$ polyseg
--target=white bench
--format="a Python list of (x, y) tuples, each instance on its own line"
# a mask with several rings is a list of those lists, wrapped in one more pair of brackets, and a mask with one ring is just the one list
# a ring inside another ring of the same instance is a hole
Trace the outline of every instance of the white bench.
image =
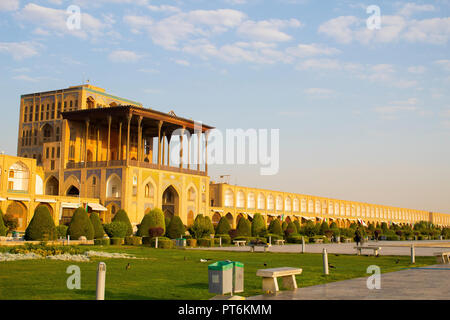
[(434, 253), (437, 259), (437, 263), (443, 264), (444, 263), (450, 263), (450, 252), (441, 252), (437, 253)]
[(279, 289), (277, 278), (280, 277), (282, 278), (282, 284), (284, 288), (293, 290), (297, 288), (297, 284), (296, 282), (295, 275), (302, 273), (302, 269), (299, 268), (284, 267), (280, 268), (262, 269), (257, 270), (256, 276), (262, 277), (262, 288), (264, 293), (272, 292), (270, 293), (276, 293)]
[(246, 242), (245, 240), (234, 240), (233, 243), (237, 246), (245, 246)]
[(364, 250), (373, 250), (373, 253), (375, 256), (378, 255), (378, 251), (381, 250), (381, 247), (367, 246), (357, 246), (353, 248), (357, 249), (356, 250), (357, 255), (361, 255), (361, 251)]
[(277, 243), (275, 244), (280, 245), (284, 245), (285, 244), (285, 240), (278, 239), (274, 241)]
[(271, 246), (268, 244), (250, 244), (249, 247), (250, 245), (250, 250), (251, 252), (255, 252), (255, 247), (262, 247), (264, 248), (264, 252), (267, 252), (269, 247)]

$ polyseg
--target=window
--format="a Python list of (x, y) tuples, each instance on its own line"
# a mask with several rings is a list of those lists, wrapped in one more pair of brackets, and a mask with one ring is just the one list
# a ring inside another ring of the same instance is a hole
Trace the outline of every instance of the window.
[(66, 111), (67, 107), (67, 101), (64, 101), (64, 111)]
[(51, 170), (55, 170), (55, 160), (51, 160)]
[(52, 159), (56, 158), (55, 157), (55, 149), (56, 148), (52, 147)]
[(58, 147), (57, 150), (57, 156), (55, 157), (60, 158), (60, 147)]
[(46, 151), (46, 159), (50, 158), (49, 157), (49, 149), (47, 146)]
[(44, 119), (44, 106), (42, 103), (41, 107), (41, 111), (40, 120), (43, 121)]
[(97, 178), (94, 176), (92, 180), (92, 185), (95, 186), (96, 186), (97, 182)]

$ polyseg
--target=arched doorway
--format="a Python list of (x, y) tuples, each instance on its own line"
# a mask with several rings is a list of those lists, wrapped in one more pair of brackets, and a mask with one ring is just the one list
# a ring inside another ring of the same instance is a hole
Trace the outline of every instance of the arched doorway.
[(87, 99), (86, 103), (87, 107), (87, 109), (94, 109), (95, 107), (95, 99), (93, 97), (89, 96)]
[(47, 181), (45, 189), (45, 194), (48, 195), (58, 195), (59, 191), (59, 183), (57, 179), (53, 176), (51, 176)]
[(18, 225), (16, 230), (21, 232), (25, 231), (25, 230), (27, 226), (27, 209), (25, 205), (21, 202), (15, 201), (11, 203), (10, 203), (6, 211), (6, 216), (13, 218), (18, 220), (17, 221)]
[(53, 213), (54, 214), (53, 208), (47, 203), (38, 203), (40, 204), (36, 207), (43, 206), (47, 207), (47, 208), (49, 211), (53, 219), (54, 217)]
[(162, 198), (162, 209), (166, 217), (171, 218), (176, 215), (179, 215), (179, 197), (177, 192), (173, 186), (169, 186), (164, 192)]
[(236, 229), (238, 225), (240, 219), (243, 218), (243, 214), (241, 212), (236, 218)]
[(187, 225), (188, 227), (193, 225), (194, 223), (194, 213), (192, 210), (188, 212), (187, 219)]
[(78, 197), (80, 195), (79, 190), (78, 188), (72, 185), (73, 186), (70, 186), (66, 193), (67, 196), (76, 197)]
[(231, 227), (233, 226), (233, 217), (231, 213), (227, 213), (226, 217)]
[(217, 211), (212, 217), (212, 222), (215, 227), (219, 222), (221, 218), (221, 216)]

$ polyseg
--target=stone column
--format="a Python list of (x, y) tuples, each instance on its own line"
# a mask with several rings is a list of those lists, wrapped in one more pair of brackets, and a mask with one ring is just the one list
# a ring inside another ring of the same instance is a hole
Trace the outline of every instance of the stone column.
[(99, 162), (99, 147), (100, 133), (100, 129), (101, 128), (97, 127), (97, 134), (96, 149), (96, 162)]
[(200, 166), (201, 160), (200, 162), (201, 154), (201, 141), (202, 133), (200, 132), (197, 133), (198, 141), (198, 147), (197, 152), (198, 150), (197, 158), (198, 156), (197, 163), (197, 171), (200, 171)]

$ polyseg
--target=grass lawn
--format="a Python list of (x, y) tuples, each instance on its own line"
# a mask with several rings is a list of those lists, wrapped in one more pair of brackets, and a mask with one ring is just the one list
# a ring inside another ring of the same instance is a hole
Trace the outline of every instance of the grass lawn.
[[(378, 265), (383, 273), (399, 270), (410, 266), (410, 256), (381, 256), (377, 258), (364, 256), (329, 254), (329, 263), (337, 268), (330, 270), (330, 276), (322, 275), (322, 254), (228, 252), (189, 250), (168, 250), (143, 247), (107, 246), (88, 248), (96, 251), (121, 252), (148, 259), (142, 260), (94, 258), (91, 262), (71, 262), (44, 260), (33, 260), (9, 262), (0, 262), (0, 299), (64, 299), (95, 299), (97, 262), (104, 261), (107, 266), (105, 299), (169, 299), (173, 300), (182, 299), (209, 299), (215, 295), (208, 292), (208, 265), (219, 260), (241, 261), (245, 266), (245, 292), (239, 295), (248, 296), (261, 294), (262, 281), (256, 274), (257, 269), (263, 269), (266, 262), (267, 268), (280, 267), (299, 267), (303, 269), (303, 274), (297, 277), (298, 286), (302, 287), (353, 278), (370, 276), (365, 272), (369, 265)], [(67, 279), (70, 275), (66, 273), (67, 266), (76, 264), (81, 268), (81, 290), (69, 290), (66, 286)], [(435, 257), (416, 257), (416, 266), (435, 264)], [(213, 259), (203, 264), (199, 259)], [(129, 271), (125, 268), (128, 263), (132, 263)]]

